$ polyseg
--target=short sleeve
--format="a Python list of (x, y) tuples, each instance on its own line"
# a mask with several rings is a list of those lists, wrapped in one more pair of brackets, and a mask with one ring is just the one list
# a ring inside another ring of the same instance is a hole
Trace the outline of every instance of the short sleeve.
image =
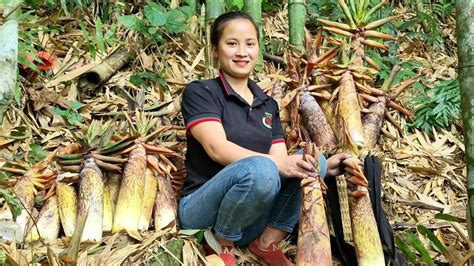
[(201, 82), (196, 81), (189, 84), (185, 89), (183, 93), (182, 103), (181, 107), (186, 127), (187, 130), (193, 126), (202, 122), (210, 121), (214, 121), (221, 122), (222, 112), (222, 108), (220, 108), (220, 104), (216, 94), (213, 92), (211, 87), (207, 86)]
[(274, 116), (272, 122), (272, 144), (274, 144), (282, 142), (284, 143), (285, 142), (282, 131), (282, 127), (280, 119), (278, 104), (277, 105), (276, 101), (272, 100), (275, 109)]

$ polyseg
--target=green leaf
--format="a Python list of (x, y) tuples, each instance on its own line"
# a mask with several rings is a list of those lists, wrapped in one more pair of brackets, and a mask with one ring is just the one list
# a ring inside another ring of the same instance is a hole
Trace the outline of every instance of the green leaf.
[(198, 229), (183, 229), (178, 231), (180, 232), (178, 233), (185, 235), (190, 236), (194, 235), (199, 232), (204, 230)]
[(437, 237), (434, 233), (429, 230), (429, 229), (422, 225), (418, 225), (417, 228), (418, 232), (429, 239), (436, 249), (445, 255), (449, 254), (448, 253), (448, 251), (446, 248)]
[(193, 16), (193, 11), (191, 7), (189, 6), (184, 6), (180, 7), (180, 10), (186, 15), (187, 19), (188, 19)]
[(69, 106), (69, 108), (73, 110), (77, 110), (84, 106), (84, 104), (79, 101), (76, 101), (72, 102)]
[(48, 156), (48, 152), (45, 152), (41, 146), (33, 143), (34, 144), (30, 144), (29, 147), (31, 150), (31, 152), (29, 154), (32, 159), (36, 162), (42, 161), (44, 159)]
[(60, 109), (61, 108), (54, 107), (51, 111), (52, 113), (60, 116), (65, 117), (69, 116), (70, 112), (69, 111)]
[(416, 255), (409, 247), (399, 236), (395, 236), (395, 243), (398, 248), (399, 249), (404, 253), (409, 262), (414, 263), (416, 263), (417, 259), (417, 257)]
[(82, 123), (84, 122), (83, 118), (79, 113), (73, 112), (72, 114), (71, 112), (69, 116), (67, 116), (67, 120), (69, 124), (74, 125), (75, 125), (76, 122)]
[(425, 263), (430, 266), (434, 266), (434, 263), (428, 252), (426, 248), (419, 238), (411, 232), (409, 231), (408, 230), (406, 238), (407, 242), (415, 248), (418, 252), (422, 258)]
[(119, 17), (119, 22), (125, 27), (132, 30), (139, 31), (141, 27), (142, 23), (141, 19), (134, 15), (125, 15)]
[(3, 197), (9, 206), (13, 217), (13, 220), (16, 221), (16, 219), (21, 213), (22, 209), (23, 209), (21, 204), (17, 197), (16, 197), (11, 189), (5, 190), (1, 188), (0, 189), (0, 197)]
[(222, 253), (221, 252), (221, 246), (217, 241), (214, 236), (212, 232), (209, 229), (204, 232), (204, 237), (206, 241), (213, 250), (218, 254)]
[(438, 219), (453, 222), (464, 222), (459, 217), (453, 216), (449, 214), (443, 213), (439, 213), (435, 214), (435, 219)]
[(165, 10), (157, 4), (155, 3), (148, 3), (144, 8), (144, 13), (147, 20), (149, 22), (153, 25), (158, 27), (162, 26), (166, 24), (166, 17)]
[(186, 16), (183, 12), (178, 9), (170, 9), (166, 14), (166, 21), (165, 30), (169, 33), (178, 33), (184, 31), (187, 27), (187, 20)]
[(95, 23), (96, 29), (96, 33), (95, 35), (98, 49), (103, 55), (105, 52), (105, 46), (103, 32), (102, 28), (103, 26), (102, 22), (100, 18), (101, 17), (96, 17), (96, 25)]

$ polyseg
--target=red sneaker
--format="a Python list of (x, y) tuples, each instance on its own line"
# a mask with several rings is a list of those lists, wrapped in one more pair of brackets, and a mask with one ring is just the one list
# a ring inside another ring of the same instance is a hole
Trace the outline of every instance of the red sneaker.
[(236, 264), (235, 256), (234, 255), (232, 249), (232, 247), (224, 246), (222, 246), (221, 252), (219, 255), (219, 256), (222, 260), (224, 262), (225, 266), (235, 266)]
[(275, 243), (271, 244), (268, 249), (262, 249), (259, 244), (259, 238), (255, 239), (257, 240), (252, 241), (250, 245), (249, 246), (249, 251), (253, 254), (265, 261), (265, 262), (271, 266), (293, 266), (296, 264), (293, 264), (277, 246)]

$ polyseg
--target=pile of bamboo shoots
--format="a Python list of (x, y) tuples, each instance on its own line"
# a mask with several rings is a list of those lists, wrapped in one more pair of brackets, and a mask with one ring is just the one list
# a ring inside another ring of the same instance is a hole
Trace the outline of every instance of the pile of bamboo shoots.
[[(375, 74), (382, 69), (365, 53), (365, 49), (388, 49), (387, 45), (374, 39), (385, 41), (395, 41), (394, 37), (375, 30), (399, 17), (394, 16), (371, 22), (371, 16), (387, 2), (383, 1), (369, 9), (368, 1), (350, 0), (350, 8), (343, 0), (339, 0), (339, 4), (349, 22), (344, 23), (321, 19), (319, 21), (325, 26), (320, 29), (314, 39), (309, 32), (306, 32), (306, 53), (305, 60), (301, 60), (302, 56), (290, 54), (288, 58), (288, 71), (292, 81), (288, 83), (291, 91), (280, 101), (280, 107), (287, 109), (281, 111), (282, 116), (288, 116), (287, 145), (290, 149), (299, 146), (301, 139), (297, 136), (308, 135), (307, 144), (311, 141), (320, 149), (328, 153), (341, 152), (352, 153), (353, 159), (344, 161), (347, 173), (343, 180), (347, 185), (353, 237), (359, 265), (384, 265), (384, 255), (367, 188), (367, 181), (363, 174), (362, 160), (374, 150), (385, 118), (399, 128), (387, 110), (389, 107), (398, 111), (409, 119), (413, 118), (411, 112), (395, 101), (398, 96), (418, 79), (416, 78), (403, 82), (396, 87), (392, 87), (393, 80), (399, 70), (398, 66), (394, 67), (390, 76), (379, 89), (375, 86)], [(305, 239), (298, 240), (297, 265), (310, 265), (315, 258), (326, 258), (322, 261), (330, 261), (328, 254), (329, 241), (321, 242), (327, 238), (327, 225), (319, 212), (324, 210), (323, 198), (318, 182), (302, 182), (303, 196), (300, 236)], [(310, 230), (319, 237), (311, 237)], [(324, 37), (322, 32), (326, 30), (329, 34)], [(321, 206), (317, 212), (314, 206)], [(316, 201), (315, 205), (307, 203)], [(285, 119), (281, 119), (285, 126)]]
[[(133, 238), (141, 240), (140, 232), (151, 229), (158, 230), (169, 228), (175, 229), (177, 224), (176, 218), (177, 204), (174, 192), (176, 182), (181, 184), (183, 176), (171, 175), (177, 169), (167, 157), (179, 156), (173, 151), (155, 143), (147, 142), (149, 138), (137, 137), (125, 137), (101, 149), (86, 150), (82, 145), (74, 144), (60, 148), (38, 164), (26, 171), (20, 167), (2, 167), (2, 170), (20, 175), (12, 188), (22, 205), (21, 215), (16, 219), (21, 237), (15, 237), (29, 243), (37, 240), (50, 241), (57, 239), (62, 231), (66, 237), (72, 237), (78, 226), (78, 221), (86, 217), (81, 236), (81, 242), (99, 242), (104, 234), (126, 231)], [(5, 204), (0, 216), (2, 220), (12, 220), (10, 208)], [(35, 207), (35, 201), (38, 195), (42, 196), (44, 204)], [(150, 135), (155, 135), (168, 127), (162, 127)]]

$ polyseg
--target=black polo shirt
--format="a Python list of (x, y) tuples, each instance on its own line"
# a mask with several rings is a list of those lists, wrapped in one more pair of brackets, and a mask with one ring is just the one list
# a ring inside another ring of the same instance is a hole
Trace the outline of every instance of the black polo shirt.
[(189, 84), (183, 92), (182, 109), (187, 131), (187, 146), (186, 161), (187, 175), (181, 196), (186, 196), (197, 189), (225, 167), (212, 160), (198, 141), (190, 135), (188, 129), (197, 124), (207, 121), (216, 121), (222, 123), (228, 140), (244, 148), (257, 152), (267, 154), (274, 143), (284, 142), (277, 103), (263, 92), (255, 82), (249, 79), (248, 86), (255, 97), (251, 106), (236, 93), (225, 79), (221, 71), (219, 71), (219, 76), (215, 79), (196, 81)]

